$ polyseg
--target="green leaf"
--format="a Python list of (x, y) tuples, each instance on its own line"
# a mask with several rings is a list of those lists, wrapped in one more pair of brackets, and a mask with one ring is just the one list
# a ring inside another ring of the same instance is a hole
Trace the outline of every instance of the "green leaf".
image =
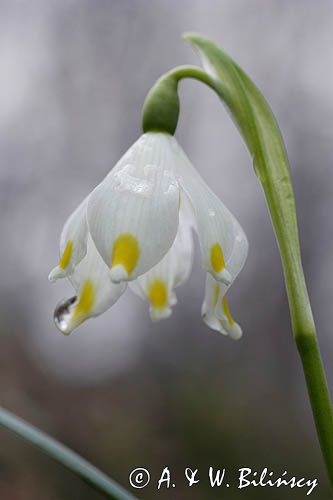
[[(301, 261), (294, 196), (291, 181), (287, 155), (281, 134), (273, 114), (267, 102), (255, 85), (239, 66), (221, 49), (211, 41), (197, 34), (188, 33), (183, 36), (188, 41), (199, 51), (205, 70), (215, 82), (215, 89), (227, 107), (243, 138), (251, 154), (255, 171), (263, 187), (277, 238), (284, 266), (284, 271), (288, 278), (287, 283), (288, 295), (295, 292), (295, 286), (298, 290), (297, 299), (302, 301), (302, 319), (307, 321), (307, 329), (312, 332), (313, 328), (312, 315), (305, 286)], [(297, 310), (292, 306), (292, 320), (295, 327), (297, 323)]]
[(56, 440), (7, 410), (0, 406), (0, 426), (6, 428), (36, 447), (61, 464), (92, 486), (95, 490), (100, 492), (107, 498), (121, 500), (138, 500), (134, 496), (93, 465), (73, 451)]
[(282, 137), (270, 107), (256, 86), (238, 65), (221, 49), (208, 39), (196, 34), (187, 34), (183, 37), (199, 50), (206, 71), (215, 83), (211, 86), (219, 95), (229, 110), (245, 141), (252, 156), (255, 171), (262, 184), (278, 243), (284, 270), (294, 336), (302, 362), (318, 436), (332, 486), (333, 486), (333, 416), (332, 405), (322, 361), (301, 261), (294, 196), (290, 176), (288, 160)]

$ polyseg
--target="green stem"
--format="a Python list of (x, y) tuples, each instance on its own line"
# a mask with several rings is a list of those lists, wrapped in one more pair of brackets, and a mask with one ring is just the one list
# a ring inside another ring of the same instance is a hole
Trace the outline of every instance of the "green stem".
[(0, 425), (10, 430), (38, 448), (76, 474), (89, 484), (96, 490), (104, 494), (107, 498), (123, 500), (134, 500), (136, 498), (98, 469), (76, 453), (46, 434), (0, 406)]
[(254, 162), (254, 167), (263, 187), (280, 251), (284, 272), (294, 337), (302, 363), (318, 437), (330, 480), (333, 488), (333, 409), (321, 357), (301, 260), (294, 196), (289, 174), (288, 160), (280, 132), (268, 105), (256, 87), (240, 68), (225, 54), (208, 40), (196, 35), (186, 36), (198, 48), (202, 50), (216, 72), (214, 78), (199, 68), (190, 66), (177, 67), (159, 79), (148, 94), (143, 109), (143, 131), (158, 130), (173, 134), (176, 128), (179, 114), (179, 104), (177, 92), (179, 81), (184, 78), (193, 78), (202, 82), (215, 91), (227, 106), (249, 149)]
[(276, 231), (278, 238), (285, 276), (286, 285), (291, 316), (294, 337), (301, 360), (306, 381), (310, 401), (318, 437), (332, 487), (333, 487), (333, 409), (325, 373), (323, 365), (314, 322), (312, 317), (310, 301), (308, 295), (301, 262), (297, 263), (291, 259), (286, 250), (282, 236)]
[(332, 407), (324, 370), (317, 340), (315, 335), (304, 337), (299, 337), (296, 341), (299, 353), (301, 358), (314, 418), (322, 452), (327, 468), (328, 474), (333, 488), (333, 422)]
[(215, 82), (208, 74), (199, 68), (194, 66), (178, 66), (161, 77), (150, 90), (144, 102), (142, 120), (143, 132), (154, 131), (165, 132), (174, 135), (177, 126), (179, 113), (178, 84), (181, 79), (190, 78), (203, 82), (214, 90), (218, 92)]
[[(268, 176), (261, 179), (262, 184), (279, 248), (283, 267), (294, 339), (301, 359), (318, 438), (332, 488), (333, 488), (333, 408), (319, 346), (309, 297), (303, 270), (297, 225), (296, 209), (293, 202), (293, 215), (295, 223), (296, 239), (284, 216), (282, 207), (285, 200), (281, 199), (279, 191), (279, 184), (271, 181)], [(260, 164), (265, 164), (265, 144), (256, 144), (256, 161)], [(278, 181), (282, 184), (286, 182), (290, 183), (290, 193), (294, 199), (291, 181), (283, 177)], [(255, 118), (252, 125), (257, 126)]]

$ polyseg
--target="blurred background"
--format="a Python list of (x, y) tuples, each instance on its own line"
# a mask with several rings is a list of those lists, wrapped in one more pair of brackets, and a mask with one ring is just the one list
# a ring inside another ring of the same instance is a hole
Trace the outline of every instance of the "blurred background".
[[(141, 499), (223, 499), (226, 491), (208, 487), (207, 467), (226, 467), (231, 477), (227, 499), (305, 498), (305, 490), (250, 488), (241, 491), (236, 488), (237, 469), (246, 466), (258, 471), (267, 466), (278, 475), (287, 470), (290, 475), (319, 479), (319, 487), (311, 494), (315, 499), (328, 499), (330, 492), (314, 429), (300, 363), (292, 337), (279, 255), (261, 189), (252, 169), (250, 158), (237, 131), (214, 93), (195, 82), (187, 81), (181, 85), (181, 116), (176, 136), (202, 175), (240, 221), (251, 243), (248, 262), (229, 295), (232, 312), (244, 331), (243, 339), (238, 343), (209, 330), (199, 319), (204, 289), (204, 275), (197, 250), (191, 279), (178, 293), (178, 304), (171, 319), (152, 325), (145, 302), (127, 292), (105, 315), (88, 322), (67, 338), (58, 333), (51, 317), (56, 303), (73, 292), (67, 283), (48, 284), (47, 275), (58, 259), (59, 236), (65, 219), (140, 135), (141, 108), (147, 91), (161, 74), (179, 64), (197, 64), (196, 54), (180, 37), (185, 30), (198, 31), (214, 39), (249, 73), (271, 104), (282, 130), (289, 154), (297, 204), (304, 265), (330, 387), (333, 383), (332, 281), (333, 277), (332, 167), (333, 75), (332, 45), (333, 7), (332, 1), (240, 0), (36, 0), (26, 1), (0, 0), (0, 254), (0, 403), (67, 444), (129, 488), (128, 475), (134, 467), (147, 467), (151, 473), (151, 486), (133, 492)], [(73, 475), (8, 432), (0, 429), (0, 500), (58, 500), (103, 498)], [(178, 486), (171, 490), (155, 490), (162, 470), (168, 465)], [(182, 474), (185, 467), (199, 468), (205, 479), (189, 490)]]

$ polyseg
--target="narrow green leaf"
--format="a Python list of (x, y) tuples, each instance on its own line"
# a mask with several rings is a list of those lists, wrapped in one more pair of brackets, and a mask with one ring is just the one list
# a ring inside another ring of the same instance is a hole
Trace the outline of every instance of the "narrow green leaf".
[[(189, 34), (183, 35), (199, 52), (205, 69), (215, 81), (216, 89), (229, 111), (247, 145), (253, 160), (254, 169), (263, 187), (280, 249), (285, 272), (289, 277), (287, 284), (288, 294), (292, 293), (297, 284), (298, 293), (297, 298), (302, 301), (302, 320), (307, 322), (306, 330), (313, 331), (313, 320), (304, 281), (301, 261), (294, 196), (291, 182), (287, 155), (281, 134), (273, 114), (268, 104), (256, 86), (238, 65), (221, 49), (211, 41), (197, 34)], [(297, 324), (295, 316), (297, 312), (291, 304), (292, 321), (295, 328)], [(299, 329), (294, 329), (296, 336)]]
[(95, 489), (101, 493), (107, 498), (121, 500), (137, 500), (134, 496), (93, 465), (73, 451), (45, 433), (36, 428), (2, 407), (0, 407), (0, 426), (8, 429), (28, 442), (38, 448), (81, 478)]
[(228, 108), (246, 143), (252, 156), (255, 171), (262, 184), (278, 243), (284, 271), (294, 335), (302, 362), (317, 432), (332, 487), (333, 485), (333, 416), (332, 405), (322, 361), (301, 261), (294, 196), (290, 176), (288, 160), (282, 137), (270, 107), (256, 86), (238, 65), (221, 49), (208, 39), (196, 34), (187, 34), (183, 37), (190, 42), (199, 52), (205, 69), (215, 83), (214, 88)]

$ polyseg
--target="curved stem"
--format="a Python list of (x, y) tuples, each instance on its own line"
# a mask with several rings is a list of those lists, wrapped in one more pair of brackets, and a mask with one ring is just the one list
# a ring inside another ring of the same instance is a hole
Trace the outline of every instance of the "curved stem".
[[(193, 78), (207, 85), (216, 92), (228, 108), (248, 147), (254, 162), (254, 167), (263, 187), (270, 214), (278, 243), (283, 266), (294, 337), (302, 363), (318, 437), (332, 487), (333, 487), (333, 410), (325, 373), (323, 366), (313, 317), (302, 266), (293, 191), (289, 173), (288, 159), (280, 132), (275, 119), (266, 101), (253, 83), (237, 64), (210, 41), (194, 34), (186, 36), (204, 55), (216, 74), (212, 76), (199, 68), (190, 66), (180, 66), (163, 75), (152, 88), (146, 99), (143, 111), (143, 128), (149, 130), (158, 129), (173, 134), (176, 128), (179, 111), (179, 103), (173, 94), (177, 92), (179, 81), (184, 78)], [(153, 120), (156, 116), (160, 117), (158, 124)], [(170, 107), (176, 103), (171, 112)], [(163, 128), (165, 122), (168, 126)]]
[(178, 84), (181, 79), (188, 78), (192, 78), (202, 82), (209, 86), (218, 93), (216, 83), (209, 75), (199, 68), (194, 66), (178, 66), (161, 77), (150, 90), (145, 100), (142, 115), (142, 127), (144, 132), (153, 131), (165, 132), (173, 135), (177, 127), (179, 112)]
[(60, 463), (80, 477), (89, 484), (96, 490), (104, 494), (107, 498), (123, 500), (134, 500), (136, 498), (98, 469), (76, 453), (46, 434), (0, 406), (0, 425), (8, 429), (43, 451), (49, 456)]
[(174, 77), (178, 82), (182, 79), (190, 78), (195, 79), (204, 83), (210, 87), (215, 90), (217, 86), (215, 82), (205, 71), (198, 67), (189, 65), (177, 66), (179, 67), (174, 68), (165, 74), (163, 78), (166, 77)]

